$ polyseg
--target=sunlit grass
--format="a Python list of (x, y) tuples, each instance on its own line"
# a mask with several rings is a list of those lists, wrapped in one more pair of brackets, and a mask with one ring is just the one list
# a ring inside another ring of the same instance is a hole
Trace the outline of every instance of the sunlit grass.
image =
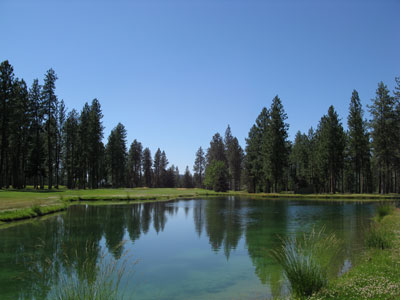
[(286, 277), (290, 283), (292, 292), (296, 297), (303, 298), (310, 296), (328, 285), (328, 272), (331, 265), (339, 250), (339, 242), (334, 234), (326, 234), (324, 228), (319, 231), (312, 230), (310, 233), (288, 238), (282, 240), (282, 246), (271, 252), (273, 256), (282, 267)]

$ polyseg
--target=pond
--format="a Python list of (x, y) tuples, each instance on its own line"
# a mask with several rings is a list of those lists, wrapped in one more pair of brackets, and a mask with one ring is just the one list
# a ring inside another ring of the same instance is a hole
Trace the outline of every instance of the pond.
[(100, 274), (95, 267), (98, 262), (118, 261), (117, 267), (126, 266), (120, 287), (125, 299), (264, 299), (288, 294), (289, 290), (281, 269), (270, 256), (270, 252), (281, 244), (280, 238), (324, 227), (342, 240), (344, 252), (334, 271), (338, 275), (351, 265), (355, 253), (359, 253), (363, 246), (363, 232), (375, 210), (376, 204), (372, 203), (277, 200), (256, 200), (232, 197), (225, 197), (123, 205), (95, 206), (80, 205), (72, 206), (64, 213), (6, 228), (0, 229), (0, 299), (44, 299), (54, 294), (55, 287), (60, 284), (60, 274), (75, 274), (81, 280), (91, 280)]

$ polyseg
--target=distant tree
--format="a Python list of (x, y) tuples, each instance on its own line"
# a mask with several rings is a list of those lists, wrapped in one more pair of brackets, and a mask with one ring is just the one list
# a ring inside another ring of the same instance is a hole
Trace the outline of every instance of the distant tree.
[(269, 112), (269, 122), (267, 128), (264, 132), (262, 142), (262, 146), (264, 157), (264, 169), (266, 174), (270, 174), (270, 177), (273, 184), (274, 191), (278, 192), (280, 182), (283, 178), (285, 168), (288, 166), (288, 159), (287, 138), (288, 136), (287, 131), (289, 126), (286, 122), (287, 117), (280, 99), (277, 95), (272, 102)]
[(208, 148), (206, 157), (207, 159), (207, 164), (211, 164), (210, 163), (215, 160), (220, 161), (226, 163), (225, 146), (222, 138), (220, 134), (216, 133), (212, 138), (211, 142), (210, 143), (210, 147)]
[(298, 131), (296, 134), (294, 144), (291, 151), (289, 161), (290, 159), (291, 171), (291, 175), (293, 179), (295, 186), (295, 190), (304, 189), (309, 185), (308, 178), (308, 169), (310, 156), (308, 144), (308, 136)]
[(135, 139), (131, 145), (129, 150), (128, 159), (128, 172), (130, 180), (130, 186), (132, 187), (136, 187), (140, 186), (141, 182), (142, 172), (142, 166), (143, 150), (142, 144)]
[(160, 186), (162, 187), (166, 187), (168, 179), (167, 168), (169, 162), (168, 161), (165, 151), (162, 151), (160, 159)]
[(229, 149), (227, 156), (230, 173), (231, 187), (231, 189), (235, 190), (239, 190), (241, 186), (241, 177), (243, 161), (244, 154), (242, 149), (236, 137), (234, 137), (232, 141), (229, 144), (228, 150)]
[(206, 165), (206, 161), (204, 152), (201, 146), (199, 148), (196, 153), (195, 163), (194, 164), (193, 168), (194, 172), (194, 176), (195, 186), (202, 189), (203, 185), (204, 175)]
[(181, 185), (181, 178), (179, 172), (178, 166), (176, 166), (175, 169), (175, 187), (181, 187), (182, 183)]
[(175, 167), (176, 166), (172, 165), (165, 171), (164, 180), (164, 187), (171, 188), (177, 187), (176, 186), (176, 181), (175, 183), (176, 178), (175, 173)]
[(102, 142), (104, 135), (104, 127), (102, 124), (102, 120), (103, 116), (101, 107), (100, 102), (94, 98), (90, 106), (88, 125), (88, 166), (89, 188), (98, 188), (102, 176), (101, 168), (103, 159), (104, 147)]
[(154, 156), (153, 165), (153, 174), (154, 178), (153, 183), (154, 187), (158, 188), (161, 187), (161, 156), (162, 152), (161, 152), (160, 148), (158, 148)]
[(26, 177), (28, 162), (27, 164), (29, 141), (29, 132), (31, 121), (31, 115), (29, 99), (27, 87), (25, 81), (17, 79), (14, 82), (12, 92), (12, 103), (10, 104), (11, 112), (11, 116), (9, 124), (9, 140), (11, 171), (12, 176), (11, 179), (13, 187), (18, 189), (26, 187)]
[(0, 165), (0, 188), (9, 186), (8, 173), (9, 175), (9, 166), (8, 162), (9, 152), (9, 132), (10, 120), (12, 111), (10, 107), (13, 95), (14, 75), (13, 68), (6, 59), (0, 65), (0, 102), (1, 107), (0, 112), (0, 132), (1, 136)]
[(188, 166), (186, 166), (185, 173), (183, 177), (183, 187), (186, 188), (193, 188), (193, 178), (191, 174)]
[(29, 159), (28, 176), (33, 177), (33, 184), (34, 188), (43, 187), (43, 179), (45, 175), (45, 157), (44, 140), (43, 131), (44, 109), (41, 96), (41, 87), (39, 83), (38, 79), (35, 79), (29, 91), (29, 98), (31, 109), (30, 109), (32, 116), (32, 122), (30, 128), (31, 141), (31, 145), (29, 148)]
[(63, 100), (62, 99), (59, 103), (57, 100), (56, 104), (55, 117), (56, 122), (55, 133), (55, 174), (55, 188), (59, 189), (59, 185), (60, 177), (62, 177), (60, 173), (61, 167), (61, 162), (63, 154), (62, 155), (63, 147), (63, 129), (65, 121), (66, 115), (66, 110), (65, 105)]
[(143, 162), (142, 160), (143, 168), (143, 173), (144, 185), (147, 187), (152, 187), (152, 169), (153, 161), (152, 163), (151, 153), (149, 149), (150, 148), (145, 148), (143, 152)]
[(372, 117), (370, 124), (372, 130), (371, 134), (372, 140), (372, 150), (377, 163), (379, 186), (378, 188), (380, 193), (384, 194), (390, 192), (391, 184), (391, 165), (395, 158), (396, 151), (398, 147), (397, 139), (398, 133), (398, 127), (397, 116), (395, 110), (395, 98), (390, 96), (387, 86), (382, 82), (380, 82), (376, 91), (376, 97), (372, 101), (372, 105), (369, 106), (369, 110)]
[(350, 102), (348, 121), (348, 137), (349, 157), (351, 168), (351, 170), (354, 170), (353, 181), (355, 184), (355, 192), (362, 193), (365, 191), (365, 182), (368, 173), (367, 166), (369, 166), (370, 157), (369, 142), (369, 135), (367, 129), (367, 121), (363, 119), (363, 114), (364, 114), (357, 90), (353, 90), (352, 96)]
[(107, 148), (108, 166), (109, 172), (111, 176), (111, 180), (112, 186), (117, 188), (125, 186), (125, 171), (127, 151), (126, 148), (126, 131), (125, 126), (120, 123), (112, 130), (108, 140)]
[(343, 169), (344, 161), (345, 138), (345, 134), (337, 113), (336, 112), (333, 106), (329, 106), (328, 114), (322, 117), (319, 123), (317, 133), (317, 145), (318, 163), (320, 178), (324, 178), (325, 187), (327, 183), (328, 188), (325, 189), (331, 193), (335, 193), (337, 187), (338, 179)]
[(224, 162), (222, 161), (214, 160), (207, 166), (204, 183), (207, 189), (212, 189), (217, 192), (223, 192), (227, 191), (228, 187), (228, 171), (226, 166)]
[(64, 143), (64, 155), (63, 162), (66, 173), (67, 187), (70, 189), (76, 188), (78, 173), (78, 163), (80, 154), (79, 151), (79, 116), (76, 110), (74, 109), (68, 113), (66, 121), (63, 128), (64, 134), (63, 133)]
[(225, 146), (225, 151), (227, 162), (229, 177), (229, 185), (230, 189), (236, 190), (240, 189), (240, 183), (242, 166), (243, 156), (243, 151), (236, 137), (233, 137), (231, 131), (229, 124), (226, 130), (224, 142)]
[(90, 130), (89, 132), (90, 124), (90, 116), (91, 110), (89, 104), (85, 103), (82, 109), (79, 119), (79, 141), (78, 145), (80, 154), (78, 158), (78, 182), (79, 188), (84, 189), (88, 186), (90, 151)]
[(54, 70), (49, 68), (45, 75), (44, 84), (42, 90), (42, 97), (45, 108), (45, 113), (47, 144), (47, 153), (48, 185), (48, 189), (51, 189), (53, 185), (53, 177), (54, 151), (55, 147), (54, 146), (56, 126), (56, 121), (55, 114), (57, 102), (57, 97), (55, 94), (55, 83), (58, 78)]
[(270, 118), (268, 109), (264, 107), (259, 115), (256, 120), (255, 124), (251, 128), (249, 132), (248, 138), (246, 140), (246, 155), (244, 163), (246, 173), (247, 183), (247, 190), (250, 192), (254, 192), (269, 191), (270, 181), (267, 175), (264, 162), (265, 156), (263, 153), (264, 148), (263, 143), (263, 137), (268, 129)]

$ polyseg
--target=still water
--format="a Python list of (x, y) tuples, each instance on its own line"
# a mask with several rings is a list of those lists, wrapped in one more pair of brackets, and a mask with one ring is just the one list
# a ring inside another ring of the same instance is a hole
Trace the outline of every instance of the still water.
[(324, 226), (328, 232), (333, 232), (342, 240), (344, 251), (333, 272), (340, 273), (350, 265), (354, 254), (362, 250), (363, 232), (375, 210), (375, 204), (273, 200), (255, 200), (230, 197), (126, 205), (96, 206), (79, 205), (70, 207), (65, 213), (7, 228), (0, 229), (0, 299), (46, 299), (55, 288), (60, 273), (76, 273), (81, 278), (96, 277), (95, 266), (102, 256), (104, 261), (111, 260), (124, 261), (126, 268), (121, 285), (125, 299), (266, 299), (288, 293), (288, 285), (284, 278), (282, 270), (271, 257), (269, 251), (279, 246), (281, 238)]

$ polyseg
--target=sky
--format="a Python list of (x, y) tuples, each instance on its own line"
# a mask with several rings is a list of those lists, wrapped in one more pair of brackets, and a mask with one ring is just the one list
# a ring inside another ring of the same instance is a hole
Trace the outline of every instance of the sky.
[(177, 164), (182, 174), (187, 165), (192, 169), (196, 150), (201, 146), (207, 150), (212, 136), (217, 132), (224, 134), (228, 123), (243, 148), (250, 128), (263, 107), (269, 107), (276, 94), (281, 99), (288, 117), (289, 139), (293, 140), (297, 131), (307, 132), (311, 126), (315, 127), (330, 105), (334, 105), (346, 128), (349, 101), (354, 88), (358, 91), (365, 110), (375, 95), (378, 82), (382, 81), (393, 91), (395, 77), (400, 75), (400, 0), (293, 1), (229, 0), (176, 0), (112, 1), (0, 0), (0, 7), (0, 61), (8, 60), (13, 66), (16, 77), (25, 79), (29, 86), (36, 77), (42, 82), (47, 69), (53, 68), (57, 74), (56, 91), (58, 98), (64, 100), (69, 111), (74, 108), (80, 111), (85, 103), (97, 98), (102, 106), (105, 143), (111, 130), (120, 122), (126, 126), (128, 147), (135, 138), (154, 154), (158, 147), (165, 151), (170, 164)]

